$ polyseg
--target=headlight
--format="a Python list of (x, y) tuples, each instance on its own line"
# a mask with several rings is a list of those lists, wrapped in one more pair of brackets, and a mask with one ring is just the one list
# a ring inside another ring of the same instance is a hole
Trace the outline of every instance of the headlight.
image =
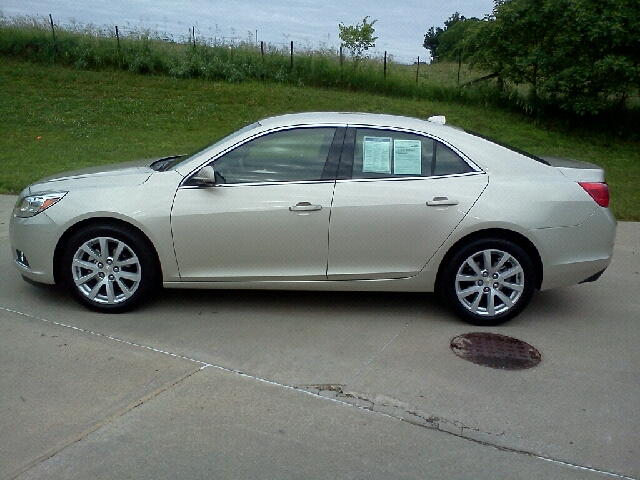
[(25, 218), (32, 217), (45, 210), (59, 201), (65, 196), (67, 192), (53, 192), (44, 194), (20, 196), (14, 208), (13, 213), (14, 217)]

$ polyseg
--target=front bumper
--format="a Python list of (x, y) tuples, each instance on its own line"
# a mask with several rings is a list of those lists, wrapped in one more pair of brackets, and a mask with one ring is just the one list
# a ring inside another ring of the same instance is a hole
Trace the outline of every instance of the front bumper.
[(33, 217), (27, 218), (11, 217), (9, 231), (10, 246), (14, 265), (24, 277), (37, 282), (51, 284), (55, 283), (54, 274), (54, 255), (56, 246), (63, 230), (46, 215), (45, 211)]

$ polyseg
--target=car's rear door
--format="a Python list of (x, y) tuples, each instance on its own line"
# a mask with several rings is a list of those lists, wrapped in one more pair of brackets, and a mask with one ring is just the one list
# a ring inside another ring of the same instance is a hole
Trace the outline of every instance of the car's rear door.
[(419, 272), (464, 217), (487, 185), (487, 176), (442, 143), (414, 133), (369, 128), (349, 129), (341, 161), (341, 176), (336, 183), (330, 222), (328, 276), (329, 280), (400, 278), (414, 276)]
[(344, 135), (344, 128), (321, 127), (292, 129), (270, 133), (250, 141), (215, 160), (212, 165), (221, 181), (216, 186), (204, 188), (188, 181), (177, 191), (172, 213), (172, 226), (176, 256), (182, 281), (211, 281), (322, 280), (326, 279), (329, 215), (336, 175), (327, 174), (328, 159), (334, 150), (339, 154), (342, 143), (338, 130)]

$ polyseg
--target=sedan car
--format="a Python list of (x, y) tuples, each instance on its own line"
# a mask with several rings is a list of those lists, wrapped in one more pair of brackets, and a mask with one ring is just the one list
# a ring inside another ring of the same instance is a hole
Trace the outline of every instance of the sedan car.
[(531, 299), (535, 289), (548, 289), (596, 280), (611, 262), (617, 222), (608, 208), (609, 193), (602, 168), (584, 162), (531, 156), (445, 124), (444, 116), (425, 120), (378, 114), (308, 113), (281, 116), (258, 121), (194, 154), (59, 175), (35, 183), (21, 192), (10, 223), (10, 242), (15, 266), (28, 281), (64, 284), (83, 305), (102, 312), (122, 312), (137, 306), (158, 288), (267, 289), (438, 292), (461, 318), (476, 325), (496, 325), (517, 316)]

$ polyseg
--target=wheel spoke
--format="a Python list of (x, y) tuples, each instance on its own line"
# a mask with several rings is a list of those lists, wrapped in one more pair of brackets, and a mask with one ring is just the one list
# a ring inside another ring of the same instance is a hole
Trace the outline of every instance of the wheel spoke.
[(492, 251), (490, 250), (484, 250), (483, 252), (484, 270), (488, 271), (491, 270), (492, 266), (492, 257), (491, 259)]
[(119, 261), (119, 259), (123, 251), (126, 246), (123, 242), (118, 242), (118, 244), (116, 250), (113, 255), (113, 257), (114, 263)]
[(88, 255), (93, 258), (97, 260), (101, 260), (101, 255), (97, 252), (87, 243), (82, 246), (81, 249), (83, 251)]
[(73, 266), (88, 270), (90, 270), (93, 272), (97, 272), (98, 269), (95, 263), (78, 259), (77, 258), (73, 260)]
[(506, 296), (504, 293), (499, 290), (495, 290), (495, 295), (499, 297), (505, 305), (509, 308), (511, 308), (514, 304), (510, 297)]
[(127, 298), (132, 297), (130, 296), (134, 293), (119, 279), (116, 279), (116, 282), (123, 293), (123, 295)]
[(122, 271), (118, 274), (118, 278), (126, 279), (131, 280), (136, 282), (140, 281), (141, 277), (140, 273), (136, 272), (132, 272)]
[(79, 287), (96, 278), (98, 274), (97, 272), (92, 272), (82, 277), (74, 278), (75, 285)]
[(494, 316), (495, 314), (495, 296), (492, 291), (487, 294), (487, 312), (489, 316)]
[(511, 290), (518, 292), (522, 292), (524, 288), (525, 287), (521, 284), (512, 283), (508, 282), (502, 282), (503, 287), (505, 287)]
[(108, 304), (114, 304), (115, 302), (114, 282), (112, 281), (107, 281), (105, 285), (106, 285), (107, 301)]
[(476, 282), (479, 276), (479, 275), (458, 274), (456, 277), (456, 281), (459, 282)]
[[(480, 266), (476, 263), (473, 257), (469, 257), (466, 261), (465, 264), (469, 266), (475, 272), (478, 277), (482, 274), (482, 270)], [(462, 268), (459, 270), (461, 271), (464, 269)]]
[(101, 259), (105, 259), (109, 256), (108, 247), (108, 239), (104, 237), (100, 237), (99, 240), (100, 249), (101, 255)]
[(511, 277), (517, 274), (520, 274), (524, 272), (520, 266), (521, 265), (515, 265), (515, 266), (504, 272), (500, 272), (499, 277), (501, 279), (506, 279)]
[(114, 258), (114, 262), (113, 265), (116, 266), (123, 267), (121, 266), (135, 265), (139, 264), (139, 261), (137, 257), (133, 257), (120, 261), (116, 261)]
[(475, 293), (481, 293), (482, 291), (482, 287), (475, 285), (459, 291), (458, 290), (457, 294), (460, 299), (463, 299)]
[(494, 271), (500, 271), (503, 267), (511, 258), (511, 256), (505, 253), (504, 252), (499, 261), (496, 265), (494, 269)]
[(104, 279), (99, 282), (87, 293), (85, 293), (91, 300), (95, 300), (101, 288), (107, 283)]
[(483, 295), (481, 292), (478, 292), (478, 293), (473, 303), (469, 307), (472, 312), (477, 313), (478, 311), (479, 305), (482, 299)]

